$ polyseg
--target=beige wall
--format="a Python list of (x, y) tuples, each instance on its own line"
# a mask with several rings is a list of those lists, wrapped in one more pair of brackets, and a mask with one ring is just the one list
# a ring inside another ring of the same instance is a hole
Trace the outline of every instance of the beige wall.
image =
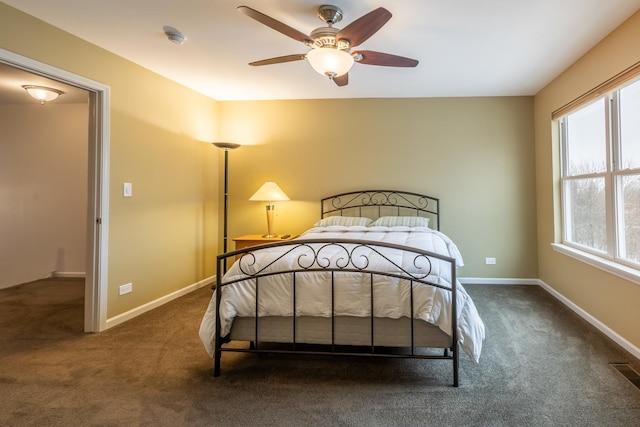
[[(135, 308), (192, 284), (214, 274), (214, 261), (217, 250), (217, 187), (219, 156), (206, 141), (214, 141), (217, 134), (217, 102), (196, 93), (71, 35), (0, 3), (0, 48), (4, 49), (110, 86), (111, 94), (110, 186), (108, 295), (107, 314), (109, 318)], [(122, 182), (132, 182), (134, 198), (122, 198)], [(118, 286), (133, 281), (133, 293), (118, 297)]]
[(640, 60), (638, 45), (640, 38), (640, 12), (638, 12), (535, 96), (536, 163), (539, 275), (544, 282), (635, 346), (640, 349), (640, 311), (637, 306), (640, 299), (640, 285), (619, 278), (554, 251), (550, 245), (560, 239), (558, 222), (560, 210), (558, 195), (559, 151), (557, 138), (553, 137), (551, 117), (552, 112)]
[[(246, 145), (230, 152), (229, 192), (230, 202), (229, 236), (266, 232), (264, 203), (247, 201), (264, 181), (276, 181), (293, 201), (277, 203), (274, 231), (278, 233), (299, 233), (310, 227), (319, 217), (319, 199), (343, 191), (366, 189), (401, 189), (430, 194), (441, 199), (441, 229), (458, 243), (466, 264), (459, 272), (462, 277), (537, 278), (533, 117), (533, 100), (529, 97), (500, 98), (384, 99), (236, 102), (220, 102), (221, 139)], [(485, 257), (497, 257), (497, 265), (485, 265)]]
[(46, 277), (54, 272), (85, 272), (86, 246), (88, 104), (59, 104), (53, 103), (43, 106), (35, 103), (27, 105), (0, 105), (0, 237), (0, 289)]

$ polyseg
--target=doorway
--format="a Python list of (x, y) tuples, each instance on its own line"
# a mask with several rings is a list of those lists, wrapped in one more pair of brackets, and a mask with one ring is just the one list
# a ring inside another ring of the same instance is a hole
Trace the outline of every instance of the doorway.
[(106, 305), (108, 250), (108, 200), (109, 130), (109, 87), (102, 84), (34, 60), (0, 49), (0, 62), (25, 71), (88, 91), (89, 96), (88, 139), (88, 182), (86, 224), (86, 264), (84, 310), (84, 332), (98, 332), (106, 328)]

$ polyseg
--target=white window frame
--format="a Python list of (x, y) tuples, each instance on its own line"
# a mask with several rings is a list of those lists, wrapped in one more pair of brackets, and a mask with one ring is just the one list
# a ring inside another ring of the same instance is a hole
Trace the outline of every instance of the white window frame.
[[(638, 284), (640, 284), (640, 263), (635, 263), (620, 257), (622, 245), (625, 239), (624, 232), (619, 226), (623, 220), (622, 203), (622, 189), (619, 183), (623, 175), (635, 175), (640, 174), (640, 168), (630, 169), (620, 169), (621, 161), (621, 156), (619, 100), (619, 92), (622, 87), (638, 82), (640, 79), (634, 79), (604, 95), (580, 105), (580, 109), (597, 102), (605, 102), (606, 138), (606, 157), (607, 167), (605, 172), (580, 175), (566, 176), (569, 167), (566, 153), (568, 136), (566, 126), (566, 117), (572, 112), (576, 112), (578, 108), (573, 109), (558, 119), (560, 142), (560, 182), (562, 234), (561, 243), (553, 243), (553, 248), (559, 252)], [(606, 253), (568, 240), (571, 225), (568, 222), (568, 207), (569, 200), (565, 199), (565, 183), (570, 180), (590, 178), (595, 177), (604, 177), (605, 183), (605, 203)]]

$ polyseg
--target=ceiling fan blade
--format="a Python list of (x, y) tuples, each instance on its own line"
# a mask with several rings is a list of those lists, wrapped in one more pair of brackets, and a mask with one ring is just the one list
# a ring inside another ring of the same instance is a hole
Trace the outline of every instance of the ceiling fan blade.
[(305, 59), (306, 54), (293, 54), (289, 55), (261, 60), (249, 63), (249, 65), (256, 66), (268, 65), (273, 64), (288, 62), (296, 61)]
[(369, 38), (381, 28), (393, 16), (387, 9), (380, 7), (354, 21), (338, 32), (336, 36), (336, 40), (348, 40), (350, 47), (358, 46)]
[(239, 6), (237, 10), (246, 15), (271, 28), (289, 37), (308, 45), (313, 44), (313, 40), (307, 35), (281, 22), (247, 6)]
[(372, 51), (366, 50), (353, 52), (354, 56), (360, 54), (362, 58), (356, 62), (363, 64), (383, 66), (398, 67), (416, 67), (420, 61), (417, 60), (395, 55)]
[(338, 86), (346, 86), (348, 83), (349, 78), (348, 77), (348, 73), (346, 73), (340, 76), (337, 76), (332, 79), (336, 84)]

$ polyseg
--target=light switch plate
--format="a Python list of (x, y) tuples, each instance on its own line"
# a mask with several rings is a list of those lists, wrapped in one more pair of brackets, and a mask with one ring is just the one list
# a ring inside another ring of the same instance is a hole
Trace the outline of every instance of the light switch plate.
[(132, 183), (124, 183), (123, 186), (123, 196), (126, 197), (132, 197)]

